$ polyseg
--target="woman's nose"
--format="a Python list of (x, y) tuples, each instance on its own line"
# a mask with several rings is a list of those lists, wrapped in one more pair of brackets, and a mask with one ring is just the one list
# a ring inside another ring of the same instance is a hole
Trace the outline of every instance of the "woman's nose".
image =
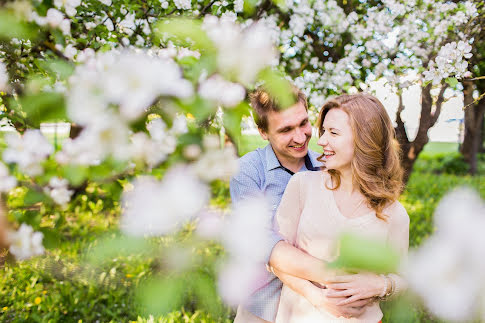
[(318, 139), (317, 144), (321, 146), (325, 146), (327, 143), (327, 139), (325, 138), (325, 134), (324, 134)]

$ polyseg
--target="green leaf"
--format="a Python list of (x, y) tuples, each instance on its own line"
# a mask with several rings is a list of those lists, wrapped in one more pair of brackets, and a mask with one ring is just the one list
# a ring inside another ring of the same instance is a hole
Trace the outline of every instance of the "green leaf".
[(452, 77), (453, 78), (449, 78), (445, 79), (445, 82), (449, 84), (451, 87), (455, 87), (458, 83), (458, 80), (457, 79)]
[(29, 189), (26, 194), (24, 198), (24, 204), (28, 206), (31, 205), (44, 201), (46, 197), (45, 194), (42, 193), (32, 189)]
[(213, 280), (208, 276), (202, 273), (199, 274), (193, 275), (192, 274), (191, 278), (193, 289), (202, 308), (215, 316), (220, 316), (222, 309), (220, 305), (217, 291), (215, 287), (216, 286)]
[(202, 29), (202, 25), (201, 21), (192, 19), (182, 18), (175, 18), (173, 19), (165, 19), (157, 23), (155, 27), (155, 34), (161, 38), (167, 38), (177, 43), (177, 44), (207, 51), (213, 51), (214, 47), (212, 42), (205, 32)]
[(240, 128), (242, 118), (242, 114), (235, 111), (229, 110), (225, 110), (224, 112), (223, 119), (223, 123), (224, 127), (226, 130), (232, 137), (237, 143), (241, 135), (241, 126)]
[(34, 39), (35, 37), (35, 33), (33, 29), (24, 22), (21, 21), (17, 18), (11, 13), (6, 11), (5, 9), (0, 12), (0, 38), (5, 38)]
[(152, 279), (146, 282), (138, 288), (136, 295), (139, 302), (144, 309), (147, 315), (152, 315), (157, 316), (166, 314), (181, 307), (183, 300), (184, 289), (187, 288), (181, 278), (165, 277), (164, 278)]
[(142, 238), (127, 236), (116, 236), (114, 237), (110, 237), (98, 240), (96, 246), (86, 254), (86, 261), (91, 264), (95, 265), (99, 265), (121, 256), (128, 256), (136, 254), (154, 252), (154, 248), (146, 239)]
[[(40, 93), (26, 96), (18, 100), (20, 106), (23, 112), (25, 112), (30, 125), (34, 127), (39, 128), (42, 122), (50, 121), (67, 120), (64, 97), (62, 94), (53, 92), (49, 93), (43, 92), (45, 93)], [(15, 107), (15, 103), (11, 105)]]
[(338, 268), (342, 268), (348, 271), (356, 271), (363, 270), (380, 273), (396, 272), (399, 262), (399, 257), (396, 251), (383, 242), (355, 235), (347, 234), (341, 235), (340, 244), (340, 251), (339, 258), (331, 264), (331, 267)]
[(43, 239), (42, 243), (46, 249), (53, 249), (59, 247), (60, 242), (61, 240), (61, 236), (59, 232), (46, 228), (41, 228), (40, 230), (43, 234)]
[(276, 72), (269, 68), (267, 68), (260, 73), (260, 79), (264, 81), (264, 87), (276, 100), (282, 108), (288, 108), (296, 103), (296, 99), (293, 94), (292, 88), (290, 82), (287, 80), (280, 74)]
[(62, 171), (62, 177), (66, 178), (73, 186), (78, 186), (82, 183), (84, 182), (88, 175), (88, 170), (86, 167), (73, 165), (68, 165), (64, 167), (63, 167), (61, 171)]
[(49, 60), (45, 61), (39, 61), (38, 65), (43, 69), (46, 71), (54, 74), (62, 79), (67, 79), (74, 71), (74, 66), (68, 62), (61, 60)]

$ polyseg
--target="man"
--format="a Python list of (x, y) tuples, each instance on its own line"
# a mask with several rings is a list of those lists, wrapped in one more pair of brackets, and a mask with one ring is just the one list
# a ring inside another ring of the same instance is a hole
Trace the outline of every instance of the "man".
[[(319, 154), (309, 150), (308, 145), (312, 135), (312, 131), (307, 112), (308, 107), (305, 95), (297, 89), (293, 87), (293, 93), (297, 101), (294, 105), (286, 109), (282, 109), (274, 98), (263, 89), (259, 89), (250, 95), (255, 120), (261, 137), (270, 143), (264, 148), (259, 148), (247, 154), (240, 159), (240, 172), (231, 179), (230, 186), (231, 199), (235, 205), (246, 198), (262, 194), (268, 199), (272, 206), (274, 216), (288, 182), (294, 173), (302, 171), (319, 171), (321, 165), (316, 159)], [(271, 232), (271, 246), (267, 252), (269, 265), (275, 269), (272, 274), (268, 272), (265, 284), (255, 291), (246, 302), (238, 307), (235, 323), (268, 322), (274, 322), (280, 298), (282, 283), (274, 274), (289, 275), (317, 282), (323, 282), (327, 273), (322, 262), (287, 243), (275, 232)], [(330, 300), (323, 297), (314, 303), (333, 308), (334, 312), (346, 316), (358, 315), (362, 310), (366, 302), (340, 307), (336, 306), (337, 299)], [(293, 287), (290, 279), (284, 281), (292, 288), (298, 291), (297, 282)]]

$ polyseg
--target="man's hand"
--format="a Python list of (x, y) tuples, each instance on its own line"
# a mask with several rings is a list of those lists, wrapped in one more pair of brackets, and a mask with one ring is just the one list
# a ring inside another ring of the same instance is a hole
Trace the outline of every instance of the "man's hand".
[(321, 289), (319, 294), (315, 294), (312, 298), (311, 302), (315, 307), (319, 309), (324, 310), (329, 313), (336, 317), (346, 317), (344, 318), (357, 317), (362, 315), (365, 310), (365, 307), (373, 301), (373, 298), (363, 299), (347, 303), (344, 305), (339, 305), (339, 303), (346, 301), (348, 297), (328, 297), (328, 293), (332, 291), (328, 289)]

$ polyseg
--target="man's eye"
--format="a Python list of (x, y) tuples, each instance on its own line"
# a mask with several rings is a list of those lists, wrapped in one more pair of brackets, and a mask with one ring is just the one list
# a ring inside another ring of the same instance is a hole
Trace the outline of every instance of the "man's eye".
[(338, 133), (332, 131), (331, 134), (336, 135), (338, 135)]

